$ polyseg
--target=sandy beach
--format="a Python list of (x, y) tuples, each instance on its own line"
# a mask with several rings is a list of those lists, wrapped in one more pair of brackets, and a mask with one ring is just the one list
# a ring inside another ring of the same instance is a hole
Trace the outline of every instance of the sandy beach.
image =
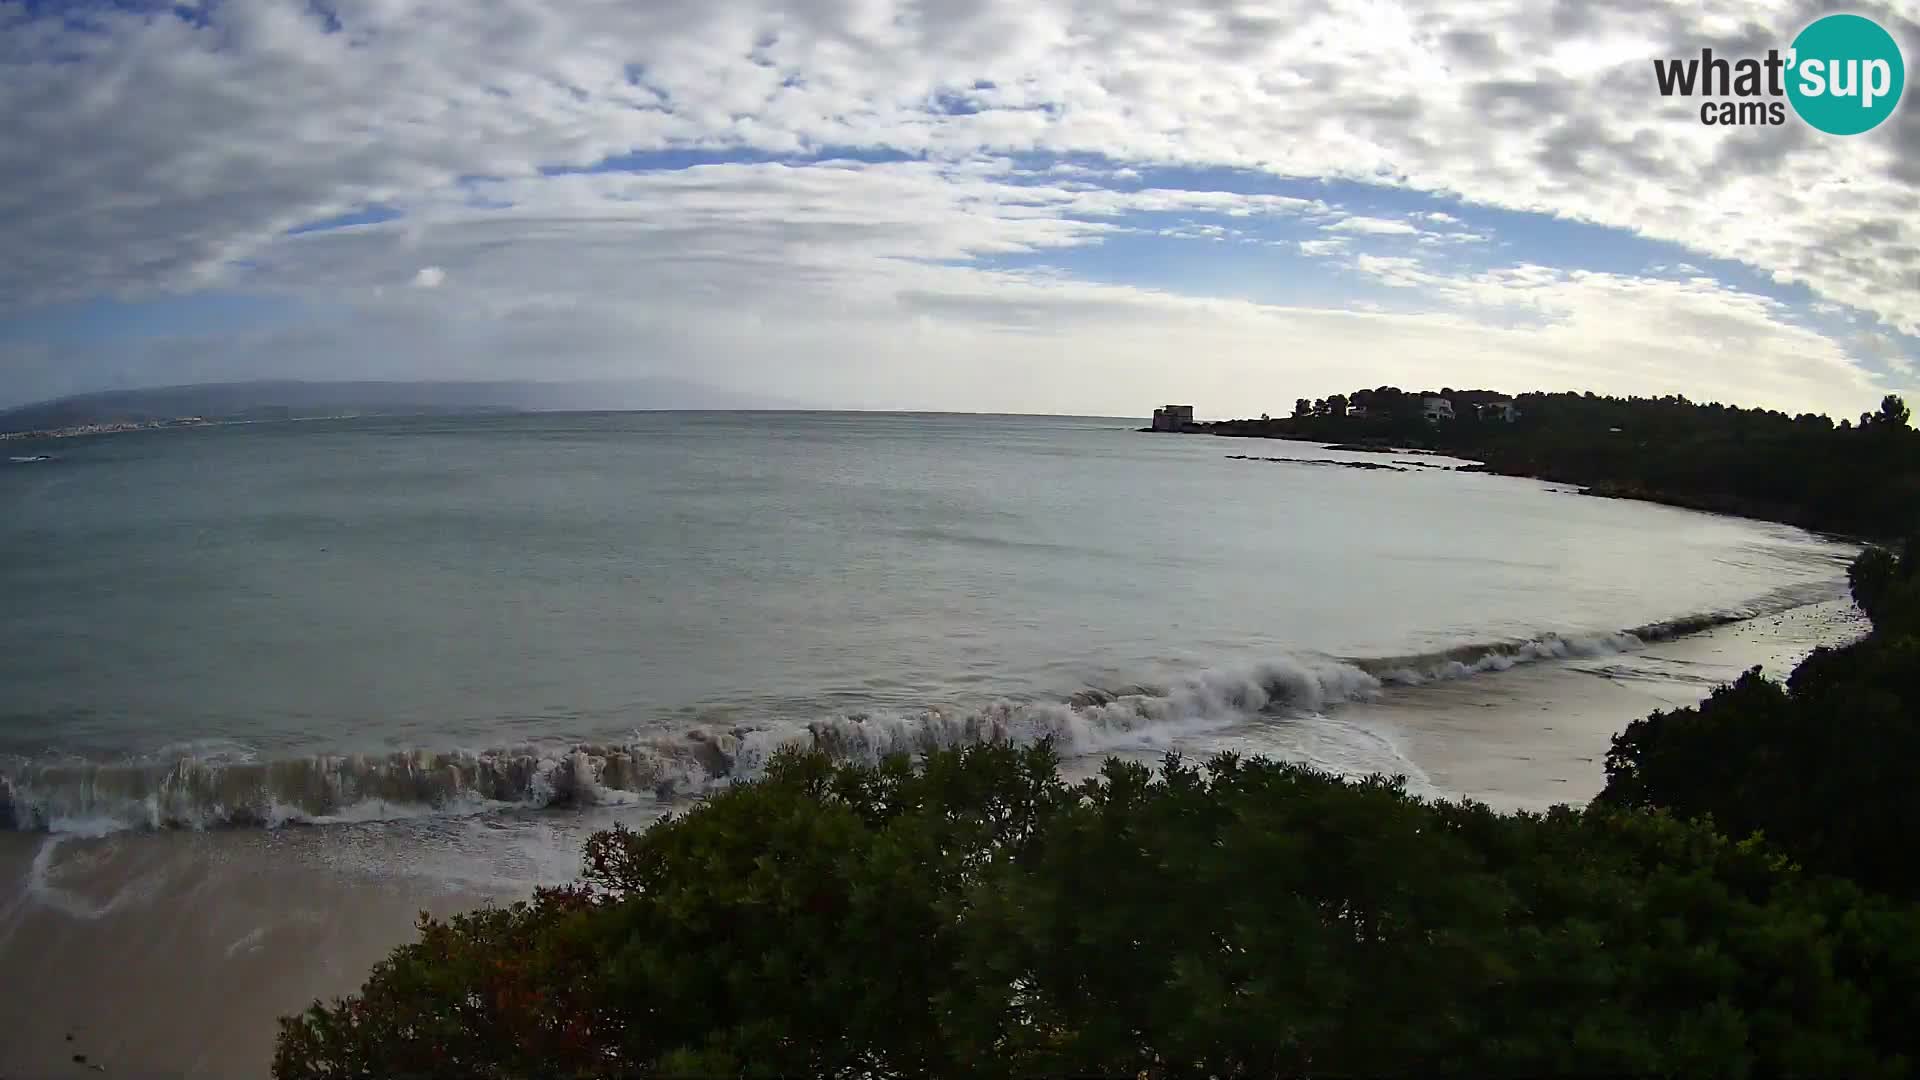
[[(584, 835), (619, 819), (642, 826), (663, 808), (639, 807), (312, 828), (124, 833), (98, 838), (17, 834), (0, 838), (0, 1078), (106, 1074), (139, 1077), (256, 1077), (266, 1075), (278, 1016), (356, 987), (374, 962), (407, 937), (418, 912), (444, 913), (525, 896), (536, 885), (571, 878)], [(1379, 701), (1342, 707), (1338, 719), (1368, 727), (1394, 742), (1424, 773), (1425, 787), (1509, 809), (1584, 801), (1601, 788), (1608, 739), (1625, 724), (1654, 710), (1690, 704), (1754, 664), (1780, 678), (1812, 647), (1851, 640), (1866, 628), (1849, 603), (1804, 606), (1616, 656), (1527, 664), (1504, 672), (1392, 692)]]
[(16, 835), (0, 837), (0, 863), (9, 895), (0, 932), (7, 1006), (0, 1024), (0, 1077), (104, 1074), (143, 1077), (264, 1077), (279, 1016), (318, 996), (356, 987), (369, 966), (405, 937), (418, 909), (444, 914), (479, 903), (484, 894), (418, 882), (411, 888), (372, 875), (336, 873), (286, 852), (287, 843), (237, 833), (129, 835), (92, 840)]
[(1478, 800), (1500, 809), (1541, 809), (1560, 803), (1583, 803), (1605, 786), (1604, 761), (1612, 736), (1630, 722), (1660, 710), (1692, 705), (1756, 665), (1769, 677), (1784, 679), (1804, 656), (1820, 645), (1841, 645), (1867, 633), (1868, 623), (1850, 601), (1829, 601), (1735, 623), (1618, 655), (1520, 666), (1495, 675), (1398, 690), (1380, 702), (1349, 706), (1341, 716), (1370, 724), (1389, 735), (1441, 794)]
[(371, 965), (408, 938), (420, 911), (443, 916), (491, 902), (507, 903), (576, 875), (584, 836), (619, 819), (641, 827), (660, 813), (656, 806), (261, 830), (130, 832), (94, 837), (0, 834), (0, 998), (0, 1078), (98, 1074), (127, 1077), (265, 1077), (280, 1016), (358, 987)]

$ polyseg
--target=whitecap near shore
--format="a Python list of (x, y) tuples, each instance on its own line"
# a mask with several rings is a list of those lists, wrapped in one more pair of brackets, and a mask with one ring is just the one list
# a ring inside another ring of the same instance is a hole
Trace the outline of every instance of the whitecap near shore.
[[(1415, 656), (1367, 658), (1283, 657), (1249, 666), (1196, 672), (1165, 685), (1083, 689), (1061, 700), (836, 713), (727, 728), (698, 728), (613, 741), (446, 750), (427, 749), (262, 759), (222, 741), (193, 752), (120, 762), (14, 760), (0, 764), (0, 828), (97, 835), (124, 829), (272, 827), (482, 814), (509, 809), (594, 806), (690, 797), (759, 775), (773, 754), (785, 747), (820, 749), (836, 760), (872, 762), (887, 756), (981, 743), (1031, 744), (1047, 738), (1069, 760), (1119, 751), (1162, 750), (1259, 721), (1326, 725), (1326, 713), (1413, 687), (1486, 675), (1541, 661), (1613, 656), (1832, 596), (1836, 585), (1786, 589), (1737, 608), (1692, 614), (1613, 632), (1553, 632), (1522, 640), (1473, 643)], [(1305, 757), (1310, 763), (1348, 773), (1418, 774), (1418, 768), (1374, 735), (1350, 729), (1345, 749)]]

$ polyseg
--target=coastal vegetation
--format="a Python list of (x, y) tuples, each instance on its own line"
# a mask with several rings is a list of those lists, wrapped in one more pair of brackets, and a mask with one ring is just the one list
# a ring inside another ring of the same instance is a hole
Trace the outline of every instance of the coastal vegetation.
[[(1794, 524), (1802, 527), (1871, 538), (1895, 539), (1920, 528), (1920, 433), (1911, 428), (1909, 408), (1898, 396), (1888, 395), (1876, 411), (1836, 422), (1823, 415), (1695, 403), (1683, 397), (1624, 398), (1572, 393), (1529, 393), (1510, 399), (1494, 391), (1445, 389), (1415, 394), (1388, 386), (1296, 402), (1292, 416), (1191, 425), (1189, 431), (1228, 436), (1306, 439), (1361, 446), (1422, 448), (1473, 459), (1486, 471), (1581, 485), (1594, 494), (1643, 499)], [(1430, 417), (1423, 406), (1430, 397), (1449, 401), (1450, 417)]]
[(516, 904), (420, 925), (419, 936), (376, 967), (359, 993), (283, 1021), (274, 1068), (281, 1080), (359, 1077), (1113, 1075), (1911, 1075), (1920, 1065), (1920, 888), (1904, 847), (1919, 825), (1902, 777), (1920, 748), (1912, 677), (1920, 651), (1920, 547), (1861, 555), (1851, 585), (1874, 630), (1857, 645), (1813, 654), (1782, 688), (1751, 674), (1695, 708), (1653, 714), (1615, 739), (1606, 792), (1588, 808), (1504, 815), (1475, 804), (1419, 801), (1392, 779), (1345, 780), (1296, 765), (1221, 755), (1199, 766), (1170, 755), (1159, 770), (1111, 759), (1095, 780), (1066, 783), (1052, 747), (985, 745), (862, 766), (789, 751), (766, 774), (642, 831), (605, 831), (587, 843), (584, 881)]
[(1818, 649), (1798, 666), (1783, 686), (1751, 671), (1696, 706), (1655, 713), (1617, 735), (1607, 759), (1608, 783), (1597, 802), (1614, 807), (1664, 811), (1688, 818), (1709, 818), (1728, 835), (1760, 834), (1807, 869), (1840, 876), (1908, 900), (1920, 901), (1920, 867), (1909, 846), (1920, 833), (1920, 811), (1911, 796), (1913, 766), (1920, 758), (1920, 583), (1920, 541), (1909, 541), (1898, 555), (1887, 549), (1871, 549), (1856, 560), (1850, 574), (1855, 601), (1874, 623), (1871, 635), (1846, 647)]

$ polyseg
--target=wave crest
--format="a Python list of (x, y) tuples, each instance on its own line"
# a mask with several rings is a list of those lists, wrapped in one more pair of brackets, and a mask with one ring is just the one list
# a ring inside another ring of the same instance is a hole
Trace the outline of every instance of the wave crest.
[[(807, 722), (636, 737), (627, 742), (502, 748), (477, 751), (416, 749), (377, 754), (325, 754), (265, 761), (213, 747), (138, 762), (0, 762), (0, 828), (71, 833), (380, 820), (423, 815), (616, 803), (694, 795), (759, 775), (775, 752), (788, 746), (819, 749), (837, 760), (872, 762), (884, 757), (980, 743), (1030, 744), (1049, 737), (1066, 757), (1173, 745), (1179, 739), (1278, 714), (1306, 718), (1347, 702), (1367, 700), (1391, 687), (1468, 677), (1541, 660), (1608, 655), (1833, 596), (1827, 585), (1817, 598), (1803, 588), (1781, 591), (1750, 607), (1697, 614), (1610, 633), (1542, 635), (1528, 640), (1482, 643), (1413, 656), (1343, 660), (1325, 657), (1288, 657), (1242, 669), (1203, 671), (1165, 687), (1086, 688), (1057, 703), (1000, 701), (977, 708), (934, 707), (916, 712), (832, 715)], [(1405, 766), (1375, 746), (1361, 759), (1386, 772)]]
[(21, 763), (0, 771), (0, 828), (63, 832), (347, 822), (508, 808), (606, 804), (693, 794), (758, 775), (775, 752), (786, 746), (818, 748), (837, 760), (873, 762), (886, 756), (987, 742), (1029, 744), (1048, 737), (1067, 755), (1170, 744), (1174, 738), (1278, 708), (1313, 710), (1377, 691), (1379, 680), (1337, 660), (1279, 661), (1239, 673), (1204, 672), (1169, 689), (1086, 690), (1060, 703), (997, 702), (975, 709), (932, 708), (918, 713), (837, 715), (798, 725), (689, 731), (678, 737), (637, 738), (624, 743), (461, 751), (406, 750), (382, 754), (326, 754), (259, 762), (222, 754), (125, 763)]

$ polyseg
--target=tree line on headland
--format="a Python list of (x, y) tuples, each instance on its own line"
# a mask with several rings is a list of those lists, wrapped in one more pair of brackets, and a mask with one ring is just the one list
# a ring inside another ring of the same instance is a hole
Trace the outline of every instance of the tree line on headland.
[(784, 752), (765, 774), (639, 832), (617, 828), (587, 842), (583, 882), (442, 922), (422, 918), (418, 936), (376, 967), (359, 993), (283, 1021), (273, 1071), (282, 1080), (382, 1077), (949, 1076), (1203, 1077), (1448, 1075), (1910, 1076), (1920, 1060), (1920, 866), (1910, 857), (1920, 818), (1909, 780), (1920, 742), (1920, 543), (1862, 554), (1850, 582), (1873, 631), (1853, 646), (1816, 651), (1782, 687), (1751, 674), (1696, 707), (1653, 714), (1614, 739), (1606, 789), (1588, 808), (1501, 815), (1477, 804), (1420, 801), (1393, 779), (1344, 780), (1303, 766), (1220, 754), (1200, 768), (1171, 755), (1159, 770), (1111, 759), (1096, 780), (1067, 784), (1051, 746), (986, 745), (867, 765), (837, 763), (821, 752)]
[[(1637, 498), (1788, 523), (1812, 529), (1863, 537), (1898, 538), (1920, 527), (1920, 433), (1911, 429), (1909, 409), (1899, 397), (1888, 394), (1877, 411), (1837, 423), (1824, 415), (1695, 403), (1681, 396), (1620, 398), (1584, 393), (1527, 393), (1511, 399), (1494, 391), (1444, 389), (1427, 395), (1381, 386), (1318, 400), (1299, 399), (1291, 416), (1194, 424), (1186, 430), (1224, 436), (1283, 438), (1434, 450), (1483, 462), (1482, 470), (1581, 485), (1593, 494)], [(1430, 419), (1422, 407), (1428, 396), (1449, 400), (1452, 418)], [(1486, 406), (1511, 400), (1512, 412)]]

